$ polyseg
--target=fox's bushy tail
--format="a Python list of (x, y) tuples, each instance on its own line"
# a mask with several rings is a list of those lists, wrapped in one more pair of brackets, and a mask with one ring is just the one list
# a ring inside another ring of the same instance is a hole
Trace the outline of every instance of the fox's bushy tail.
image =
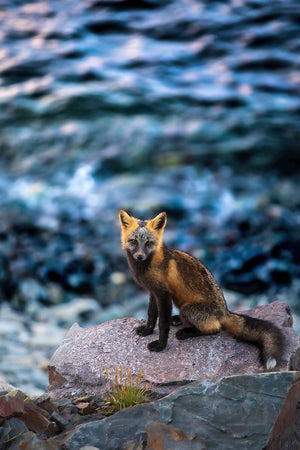
[(261, 361), (267, 370), (273, 370), (279, 363), (283, 352), (284, 338), (280, 329), (270, 322), (260, 319), (250, 317), (245, 315), (241, 315), (228, 311), (227, 315), (221, 320), (222, 328), (228, 333), (236, 338), (252, 343), (260, 349), (260, 353)]

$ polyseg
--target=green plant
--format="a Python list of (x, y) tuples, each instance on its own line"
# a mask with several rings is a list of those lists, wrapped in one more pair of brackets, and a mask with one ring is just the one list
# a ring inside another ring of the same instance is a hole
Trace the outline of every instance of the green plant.
[(126, 378), (127, 379), (123, 380), (123, 369), (121, 363), (118, 370), (117, 365), (115, 368), (114, 382), (112, 383), (109, 377), (108, 368), (109, 367), (105, 366), (106, 370), (106, 376), (108, 381), (110, 385), (111, 393), (110, 391), (106, 400), (111, 406), (112, 412), (118, 411), (125, 408), (139, 404), (144, 403), (146, 399), (150, 394), (149, 390), (152, 388), (152, 383), (142, 385), (142, 366), (141, 366), (136, 378), (136, 381), (133, 381), (130, 368), (126, 372)]

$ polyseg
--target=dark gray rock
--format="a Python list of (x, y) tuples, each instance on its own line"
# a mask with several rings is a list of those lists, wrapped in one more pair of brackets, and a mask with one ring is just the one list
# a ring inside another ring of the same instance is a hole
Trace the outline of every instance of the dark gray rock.
[[(3, 435), (3, 430), (7, 431), (6, 436), (6, 443), (8, 443), (8, 441), (12, 441), (17, 437), (29, 431), (27, 427), (21, 420), (16, 417), (11, 417), (10, 419), (6, 420), (3, 429), (1, 426), (0, 431), (1, 429), (0, 436), (1, 436), (1, 431)], [(1, 443), (1, 437), (0, 438), (0, 442), (4, 447), (5, 439)]]
[[(123, 371), (130, 369), (134, 380), (142, 365), (144, 381), (151, 381), (153, 385), (153, 390), (161, 394), (166, 394), (191, 381), (237, 374), (245, 374), (262, 372), (263, 368), (259, 361), (257, 348), (250, 344), (239, 342), (222, 332), (213, 336), (205, 336), (179, 341), (175, 338), (176, 327), (172, 327), (167, 347), (164, 351), (157, 353), (148, 351), (147, 344), (157, 336), (157, 328), (152, 336), (141, 338), (135, 332), (135, 328), (140, 325), (140, 321), (130, 318), (106, 322), (98, 326), (86, 328), (80, 328), (76, 323), (70, 329), (64, 341), (52, 357), (49, 363), (49, 385), (47, 392), (54, 397), (67, 395), (71, 393), (78, 395), (86, 393), (107, 396), (106, 365), (113, 380), (116, 365), (122, 364)], [(285, 337), (285, 350), (278, 370), (294, 370), (299, 368), (299, 337), (291, 327), (292, 319), (289, 307), (285, 303), (275, 302), (246, 312), (254, 317), (272, 321), (281, 328)]]
[(299, 373), (293, 372), (235, 376), (193, 383), (181, 388), (176, 392), (156, 402), (124, 410), (107, 419), (85, 424), (70, 432), (63, 442), (65, 449), (79, 450), (83, 445), (91, 445), (106, 450), (118, 449), (122, 450), (147, 448), (148, 450), (171, 448), (229, 450), (242, 448), (246, 450), (259, 449), (281, 450), (295, 448), (300, 443), (295, 441), (294, 429), (296, 417), (296, 407), (300, 397), (300, 382)]
[(290, 246), (286, 245), (286, 241), (276, 243), (270, 251), (263, 250), (262, 248), (248, 248), (245, 246), (239, 254), (232, 255), (231, 260), (233, 263), (233, 267), (228, 266), (224, 268), (224, 273), (222, 277), (222, 285), (228, 289), (246, 294), (250, 294), (267, 291), (273, 286), (289, 286), (292, 282), (293, 276), (297, 271), (296, 261), (298, 245), (294, 243), (294, 256), (290, 252)]

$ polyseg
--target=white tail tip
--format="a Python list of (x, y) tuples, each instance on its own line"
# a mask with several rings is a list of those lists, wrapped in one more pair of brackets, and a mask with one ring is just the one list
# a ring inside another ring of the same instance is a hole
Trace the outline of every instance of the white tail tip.
[(266, 363), (266, 368), (267, 370), (271, 370), (275, 368), (277, 364), (277, 362), (275, 358), (270, 357), (270, 359), (269, 357)]

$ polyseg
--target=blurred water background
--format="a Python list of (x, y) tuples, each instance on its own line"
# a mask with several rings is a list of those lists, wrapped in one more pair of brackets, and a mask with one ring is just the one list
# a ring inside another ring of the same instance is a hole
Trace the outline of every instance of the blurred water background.
[(147, 294), (134, 285), (121, 249), (117, 214), (120, 206), (140, 218), (149, 218), (164, 210), (169, 214), (165, 238), (167, 244), (189, 252), (203, 260), (224, 289), (230, 308), (238, 310), (277, 300), (286, 301), (292, 307), (296, 330), (300, 332), (300, 238), (300, 194), (299, 189), (300, 143), (300, 9), (298, 0), (237, 0), (225, 1), (197, 0), (51, 0), (47, 1), (1, 0), (0, 5), (0, 300), (0, 377), (33, 395), (43, 392), (47, 385), (47, 361), (74, 321), (85, 327), (123, 316), (146, 317)]

